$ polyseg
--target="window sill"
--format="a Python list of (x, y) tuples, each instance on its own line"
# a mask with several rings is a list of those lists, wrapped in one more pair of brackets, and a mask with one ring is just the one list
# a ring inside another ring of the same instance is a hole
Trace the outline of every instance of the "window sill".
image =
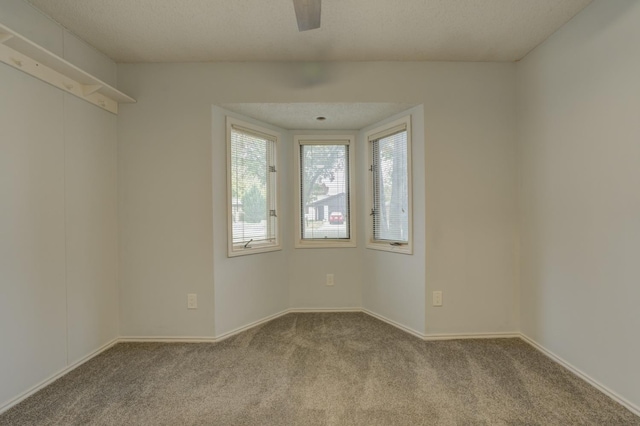
[(244, 246), (239, 246), (229, 247), (228, 252), (228, 258), (250, 255), (283, 250), (281, 245), (265, 245), (259, 246), (257, 245), (252, 247), (244, 248)]
[(369, 242), (365, 247), (369, 249), (383, 251), (401, 254), (409, 255), (413, 255), (413, 249), (412, 244), (392, 245), (390, 243), (376, 242)]
[(295, 245), (295, 249), (306, 249), (329, 248), (353, 248), (357, 247), (356, 241), (352, 239), (351, 240), (321, 239), (323, 240), (317, 239), (319, 240), (296, 240)]

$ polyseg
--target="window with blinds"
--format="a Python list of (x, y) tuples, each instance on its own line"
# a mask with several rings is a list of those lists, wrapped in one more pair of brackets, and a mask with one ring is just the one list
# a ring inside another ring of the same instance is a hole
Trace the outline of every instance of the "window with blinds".
[(229, 204), (228, 209), (229, 219), (229, 255), (248, 254), (253, 252), (266, 251), (279, 248), (278, 236), (277, 185), (276, 150), (277, 136), (260, 130), (249, 125), (228, 119), (228, 164)]
[(352, 138), (338, 138), (316, 140), (321, 136), (312, 137), (306, 136), (304, 138), (296, 136), (298, 151), (298, 186), (299, 226), (297, 247), (320, 246), (324, 247), (349, 245), (355, 243), (353, 236), (353, 218), (351, 194), (351, 179), (350, 175), (352, 156)]
[(370, 233), (369, 246), (375, 248), (382, 248), (394, 251), (410, 251), (411, 223), (410, 143), (408, 117), (400, 122), (385, 128), (379, 129), (368, 137), (371, 155), (370, 174), (370, 194), (369, 198), (371, 203), (370, 222)]

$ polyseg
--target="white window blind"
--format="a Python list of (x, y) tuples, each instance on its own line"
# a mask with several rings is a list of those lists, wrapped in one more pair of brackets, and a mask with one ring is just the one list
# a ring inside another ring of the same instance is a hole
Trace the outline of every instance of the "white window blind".
[(350, 218), (349, 145), (344, 144), (314, 143), (305, 143), (300, 145), (300, 222), (302, 240), (333, 239), (350, 239)]
[(233, 125), (230, 134), (230, 172), (231, 204), (230, 208), (232, 244), (242, 249), (263, 245), (276, 244), (277, 227), (276, 194), (276, 172), (275, 155), (276, 141), (271, 136)]
[(407, 129), (404, 127), (400, 129), (396, 128), (382, 135), (375, 135), (369, 140), (372, 144), (372, 164), (371, 168), (373, 188), (373, 204), (371, 214), (373, 218), (373, 239), (379, 241), (386, 241), (401, 244), (409, 242), (409, 190)]

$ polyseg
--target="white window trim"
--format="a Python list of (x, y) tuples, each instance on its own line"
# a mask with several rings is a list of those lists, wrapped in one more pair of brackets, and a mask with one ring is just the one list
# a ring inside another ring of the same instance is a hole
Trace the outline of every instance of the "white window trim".
[(411, 115), (407, 116), (380, 126), (366, 132), (365, 137), (368, 149), (366, 203), (368, 212), (373, 208), (373, 181), (371, 173), (369, 169), (373, 163), (373, 145), (372, 141), (384, 136), (395, 128), (405, 126), (407, 133), (407, 156), (408, 162), (407, 166), (408, 182), (408, 215), (409, 237), (408, 242), (401, 245), (393, 245), (387, 241), (374, 240), (373, 225), (373, 217), (367, 213), (367, 231), (366, 248), (409, 255), (413, 255), (413, 206), (412, 161), (412, 144)]
[[(265, 128), (232, 117), (226, 116), (226, 133), (227, 187), (227, 204), (228, 240), (228, 257), (234, 257), (276, 251), (282, 250), (281, 237), (282, 230), (280, 216), (281, 215), (280, 202), (281, 173), (278, 167), (279, 143), (281, 139), (281, 135), (275, 131)], [(275, 141), (274, 163), (276, 167), (275, 197), (276, 223), (275, 243), (267, 242), (253, 243), (248, 247), (238, 244), (233, 244), (232, 194), (231, 157), (231, 133), (233, 125), (263, 135)]]
[[(355, 135), (294, 135), (296, 174), (295, 183), (296, 217), (295, 248), (336, 248), (357, 247), (356, 235), (355, 184), (354, 180), (355, 148)], [(350, 239), (303, 239), (301, 225), (301, 175), (300, 152), (301, 146), (306, 144), (321, 145), (321, 144), (332, 145), (338, 145), (340, 144), (349, 146), (349, 209), (350, 215), (349, 219)]]

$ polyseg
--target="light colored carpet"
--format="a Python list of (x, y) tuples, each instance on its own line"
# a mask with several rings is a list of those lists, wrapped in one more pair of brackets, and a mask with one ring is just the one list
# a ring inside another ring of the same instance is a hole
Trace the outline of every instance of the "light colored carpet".
[(0, 416), (1, 425), (368, 425), (640, 425), (640, 419), (624, 408), (518, 339), (469, 340), (425, 342), (364, 314), (358, 313), (329, 313), (325, 314), (289, 314), (219, 343), (186, 344), (124, 343), (116, 345)]

